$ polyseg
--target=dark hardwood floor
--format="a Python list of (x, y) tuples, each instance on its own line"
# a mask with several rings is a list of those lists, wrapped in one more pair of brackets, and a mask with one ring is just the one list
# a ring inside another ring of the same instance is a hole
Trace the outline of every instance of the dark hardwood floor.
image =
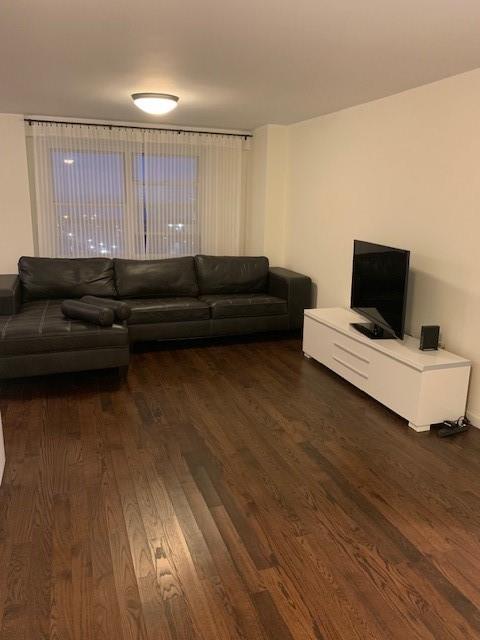
[(410, 431), (405, 422), (316, 363), (303, 359), (299, 339), (284, 339), (138, 351), (133, 356), (127, 382), (120, 382), (112, 372), (93, 372), (2, 383), (0, 400), (8, 460), (0, 496), (0, 639), (31, 640), (293, 640), (471, 640), (480, 638), (480, 433), (476, 429), (448, 440)]

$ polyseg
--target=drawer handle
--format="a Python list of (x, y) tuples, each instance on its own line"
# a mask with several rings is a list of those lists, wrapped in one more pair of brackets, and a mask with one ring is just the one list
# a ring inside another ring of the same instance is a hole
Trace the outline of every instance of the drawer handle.
[(358, 370), (341, 359), (335, 356), (332, 356), (334, 360), (350, 370), (361, 377), (368, 380), (368, 375)]
[(370, 361), (366, 358), (360, 356), (351, 350), (342, 345), (335, 342), (334, 346), (355, 357), (360, 360), (370, 365)]

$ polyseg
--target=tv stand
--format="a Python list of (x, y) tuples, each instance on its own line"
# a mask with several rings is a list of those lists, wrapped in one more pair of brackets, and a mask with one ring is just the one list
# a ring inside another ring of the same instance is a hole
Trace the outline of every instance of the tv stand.
[(304, 354), (318, 361), (407, 420), (410, 427), (416, 431), (428, 431), (431, 424), (449, 420), (456, 420), (465, 413), (467, 395), (471, 364), (468, 360), (443, 350), (433, 351), (420, 351), (418, 340), (408, 336), (401, 340), (372, 340), (352, 326), (363, 318), (351, 310), (337, 308), (305, 310), (303, 342)]
[(387, 331), (382, 327), (374, 323), (361, 323), (355, 322), (350, 324), (358, 331), (366, 336), (370, 339), (396, 339), (395, 335)]

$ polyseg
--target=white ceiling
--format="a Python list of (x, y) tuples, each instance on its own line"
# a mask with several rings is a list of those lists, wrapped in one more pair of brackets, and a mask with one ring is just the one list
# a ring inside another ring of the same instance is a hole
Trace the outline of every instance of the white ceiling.
[[(480, 2), (473, 0), (76, 0), (0, 0), (0, 111), (30, 114), (243, 129), (251, 129), (266, 123), (290, 123), (391, 94), (480, 66)], [(130, 102), (130, 93), (144, 91), (168, 92), (181, 96), (178, 110), (161, 118), (144, 115)]]

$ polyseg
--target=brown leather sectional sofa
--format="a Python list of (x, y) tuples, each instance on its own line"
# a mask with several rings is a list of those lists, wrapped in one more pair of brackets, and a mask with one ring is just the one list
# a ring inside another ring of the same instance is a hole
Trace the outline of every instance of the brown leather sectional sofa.
[[(0, 275), (0, 379), (70, 371), (127, 366), (129, 361), (129, 345), (133, 342), (147, 340), (169, 340), (257, 333), (301, 328), (303, 319), (303, 310), (311, 305), (311, 280), (306, 276), (281, 268), (270, 268), (266, 257), (223, 257), (199, 255), (161, 260), (132, 260), (99, 258), (65, 259), (22, 257), (19, 261), (19, 275)], [(126, 323), (103, 327), (83, 321), (66, 319), (61, 310), (61, 302), (67, 298), (80, 298), (87, 295), (125, 300), (131, 308), (131, 314)]]

